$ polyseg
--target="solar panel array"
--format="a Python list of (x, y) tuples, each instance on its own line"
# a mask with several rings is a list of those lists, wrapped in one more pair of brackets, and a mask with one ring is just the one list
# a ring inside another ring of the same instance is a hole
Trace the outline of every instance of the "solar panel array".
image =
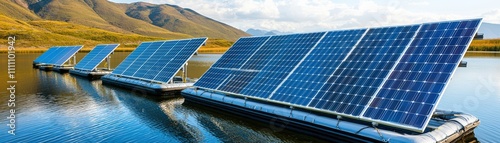
[(119, 45), (120, 44), (100, 44), (102, 45), (98, 45), (83, 58), (79, 63), (75, 65), (75, 69), (83, 70), (92, 71), (112, 53)]
[(80, 45), (77, 45), (79, 46), (57, 46), (49, 48), (45, 53), (41, 55), (36, 59), (33, 61), (36, 63), (40, 63), (56, 65), (61, 65), (65, 63), (72, 57), (84, 46)]
[(130, 77), (153, 81), (166, 82), (170, 81), (171, 79), (193, 55), (205, 42), (208, 38), (194, 38), (192, 39), (176, 40), (166, 41), (144, 42), (142, 43), (121, 63), (118, 66), (112, 73), (112, 75), (118, 75), (126, 77)]
[(416, 131), (423, 131), (427, 125), (448, 82), (462, 58), (481, 22), (481, 18), (471, 20), (453, 21), (412, 25), (335, 31), (287, 35), (240, 38), (195, 84), (196, 87), (262, 100), (338, 115), (369, 121)]

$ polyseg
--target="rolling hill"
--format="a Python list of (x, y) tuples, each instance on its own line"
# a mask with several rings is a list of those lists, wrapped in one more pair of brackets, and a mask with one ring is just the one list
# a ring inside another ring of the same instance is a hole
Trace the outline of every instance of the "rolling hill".
[(248, 36), (248, 34), (240, 30), (234, 28), (228, 25), (214, 20), (204, 16), (190, 9), (186, 9), (175, 5), (170, 5), (166, 4), (162, 5), (155, 5), (143, 2), (133, 3), (134, 4), (125, 5), (127, 9), (126, 14), (131, 17), (145, 21), (159, 27), (170, 30), (170, 31), (188, 34), (197, 37), (203, 36), (220, 38), (234, 41), (235, 40), (242, 36)]
[[(159, 5), (140, 2), (131, 4), (115, 3), (104, 0), (2, 0), (0, 3), (0, 43), (6, 43), (7, 37), (11, 35), (15, 35), (17, 40), (16, 45), (17, 48), (41, 48), (43, 49), (31, 51), (39, 51), (55, 45), (79, 45), (84, 44), (87, 49), (101, 43), (121, 43), (120, 48), (126, 48), (131, 50), (143, 41), (189, 38), (190, 37), (209, 37), (208, 43), (199, 50), (202, 52), (224, 52), (237, 38), (249, 35), (240, 30), (223, 23), (214, 20), (204, 16), (192, 10), (182, 8), (178, 6), (164, 4)], [(0, 53), (4, 49), (5, 45), (0, 45)]]
[(168, 39), (174, 39), (192, 37), (206, 37), (234, 41), (242, 36), (248, 36), (248, 34), (240, 30), (223, 23), (214, 20), (204, 16), (190, 9), (182, 8), (178, 6), (164, 4), (160, 5), (152, 4), (141, 2), (128, 4), (116, 3), (105, 0), (4, 0), (0, 2), (0, 14), (4, 15), (13, 19), (27, 22), (30, 21), (42, 20), (57, 21), (86, 26), (92, 28), (96, 28), (112, 32), (127, 34), (137, 34), (147, 36), (160, 37)]

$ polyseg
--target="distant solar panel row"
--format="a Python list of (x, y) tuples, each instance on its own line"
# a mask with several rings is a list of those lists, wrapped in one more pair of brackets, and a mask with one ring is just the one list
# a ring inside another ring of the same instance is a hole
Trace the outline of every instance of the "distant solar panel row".
[(406, 129), (423, 131), (431, 117), (448, 81), (458, 65), (480, 24), (481, 19), (468, 20), (377, 28), (335, 31), (287, 35), (240, 38), (194, 85), (198, 87), (213, 90), (305, 108), (364, 120), (377, 122)]
[(40, 63), (56, 65), (61, 65), (65, 63), (79, 51), (83, 46), (79, 45), (80, 46), (58, 46), (52, 47), (33, 61), (36, 63)]
[(145, 42), (141, 44), (121, 63), (118, 66), (112, 73), (114, 75), (118, 75), (131, 77), (150, 80), (153, 81), (167, 82), (171, 80), (171, 79), (203, 44), (204, 44), (207, 38), (195, 38), (193, 39), (177, 40), (165, 41)]
[(98, 45), (85, 56), (79, 63), (75, 65), (75, 69), (83, 70), (92, 71), (102, 62), (106, 59), (105, 58), (109, 56), (119, 45), (120, 44), (101, 44), (103, 45)]

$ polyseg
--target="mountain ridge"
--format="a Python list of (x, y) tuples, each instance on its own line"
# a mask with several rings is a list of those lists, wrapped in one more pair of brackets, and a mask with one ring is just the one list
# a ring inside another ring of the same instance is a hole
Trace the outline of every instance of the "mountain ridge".
[[(161, 37), (169, 39), (173, 39), (193, 37), (205, 37), (230, 40), (228, 41), (234, 41), (240, 37), (244, 36), (248, 36), (248, 34), (227, 24), (220, 22), (202, 15), (193, 10), (174, 5), (164, 4), (152, 4), (143, 2), (129, 3), (131, 4), (121, 3), (116, 3), (105, 0), (5, 0), (0, 2), (0, 14), (24, 21), (41, 20), (61, 21), (105, 30), (115, 32), (126, 34), (130, 34), (134, 33), (146, 36)], [(145, 10), (155, 10), (155, 13), (146, 13), (135, 8), (142, 5)], [(138, 15), (131, 15), (131, 13), (147, 14), (149, 20), (143, 17), (138, 17)]]

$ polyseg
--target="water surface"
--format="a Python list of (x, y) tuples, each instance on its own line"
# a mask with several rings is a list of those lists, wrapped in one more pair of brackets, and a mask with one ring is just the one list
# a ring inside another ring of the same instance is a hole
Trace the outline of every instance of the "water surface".
[[(45, 142), (64, 141), (97, 142), (101, 141), (112, 142), (140, 141), (147, 142), (281, 142), (320, 142), (321, 140), (295, 132), (285, 130), (272, 126), (272, 121), (266, 122), (257, 122), (198, 105), (185, 104), (182, 97), (168, 99), (164, 98), (156, 98), (118, 88), (102, 85), (100, 80), (91, 81), (68, 74), (41, 71), (32, 68), (31, 62), (41, 54), (17, 54), (16, 73), (17, 86), (16, 93), (16, 137), (8, 134), (7, 117), (9, 113), (7, 90), (0, 90), (0, 134), (0, 142), (10, 141), (15, 142)], [(464, 60), (468, 62), (468, 68), (458, 68), (439, 105), (438, 109), (443, 109), (466, 112), (475, 115), (481, 120), (481, 124), (475, 131), (475, 136), (479, 141), (494, 142), (499, 135), (500, 125), (497, 121), (500, 117), (498, 113), (500, 106), (500, 54), (468, 53)], [(222, 55), (200, 54), (192, 58), (188, 64), (188, 78), (198, 78)], [(118, 52), (112, 55), (111, 67), (115, 67), (130, 53)], [(6, 89), (8, 85), (5, 81), (7, 72), (4, 67), (0, 69), (0, 88)], [(0, 54), (0, 66), (7, 67), (6, 54)], [(87, 53), (79, 53), (76, 59), (80, 59)]]

